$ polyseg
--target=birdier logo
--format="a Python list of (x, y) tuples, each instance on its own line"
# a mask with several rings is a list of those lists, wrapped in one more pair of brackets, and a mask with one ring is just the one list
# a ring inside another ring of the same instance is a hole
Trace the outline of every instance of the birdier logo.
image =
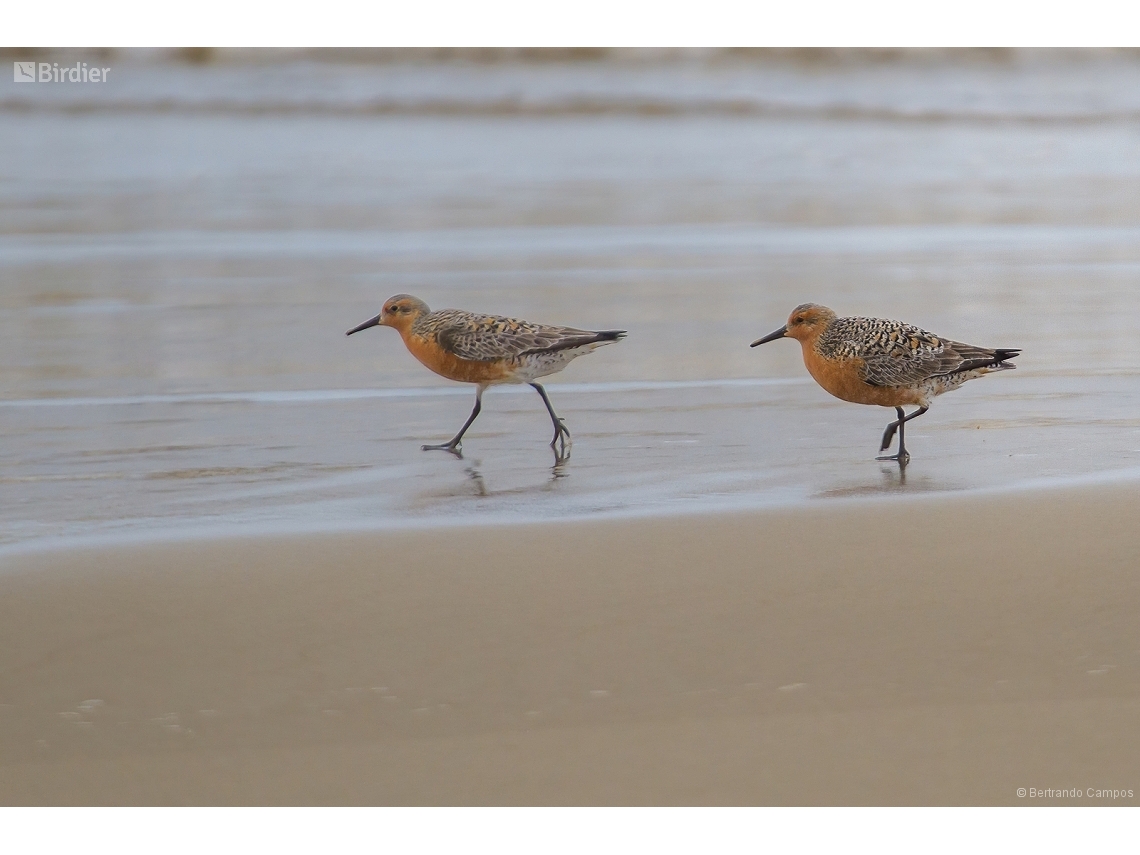
[(13, 82), (22, 83), (44, 82), (65, 83), (101, 83), (107, 81), (110, 68), (90, 67), (84, 62), (78, 62), (73, 66), (60, 67), (58, 63), (26, 61), (13, 61)]

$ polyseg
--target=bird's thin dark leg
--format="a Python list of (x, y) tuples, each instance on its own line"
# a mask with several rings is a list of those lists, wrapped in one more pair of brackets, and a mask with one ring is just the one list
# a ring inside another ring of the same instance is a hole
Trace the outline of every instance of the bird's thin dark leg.
[(895, 458), (902, 467), (910, 461), (910, 456), (905, 447), (905, 428), (906, 418), (901, 418), (899, 422), (898, 434), (899, 436), (899, 448)]
[(922, 406), (907, 417), (901, 407), (895, 408), (899, 416), (898, 420), (888, 425), (882, 440), (880, 451), (886, 450), (889, 446), (897, 428), (899, 436), (899, 450), (897, 454), (889, 456), (879, 456), (877, 460), (897, 460), (901, 465), (905, 465), (911, 458), (905, 447), (905, 423), (927, 412), (928, 407)]
[(483, 387), (478, 387), (476, 394), (476, 401), (473, 409), (470, 415), (458, 433), (448, 443), (433, 445), (425, 445), (421, 446), (421, 450), (446, 450), (457, 456), (461, 456), (461, 440), (465, 433), (478, 416), (481, 410), (481, 396), (483, 392)]
[(568, 440), (570, 442), (570, 433), (563, 421), (555, 412), (543, 387), (537, 383), (529, 384), (539, 393), (547, 409), (552, 421), (555, 431), (554, 438), (550, 444), (552, 448), (559, 444), (560, 440), (563, 452), (565, 452)]
[(880, 451), (886, 450), (890, 445), (893, 439), (895, 433), (903, 423), (905, 416), (904, 410), (900, 407), (895, 407), (898, 416), (898, 420), (889, 424), (885, 431), (881, 442)]

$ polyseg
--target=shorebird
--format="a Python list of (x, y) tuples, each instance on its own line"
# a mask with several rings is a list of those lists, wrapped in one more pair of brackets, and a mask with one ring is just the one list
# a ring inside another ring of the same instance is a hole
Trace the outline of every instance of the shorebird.
[[(886, 427), (879, 451), (888, 450), (897, 429), (900, 447), (896, 455), (880, 456), (878, 460), (896, 460), (903, 466), (911, 459), (904, 442), (905, 423), (926, 413), (934, 397), (958, 388), (968, 380), (993, 372), (1017, 367), (1006, 360), (1019, 356), (1020, 349), (987, 349), (945, 339), (909, 324), (887, 319), (856, 317), (840, 318), (828, 307), (807, 302), (793, 310), (786, 325), (752, 343), (752, 347), (785, 337), (797, 339), (801, 344), (804, 362), (810, 374), (824, 390), (845, 401), (895, 408), (898, 418)], [(905, 416), (903, 405), (915, 405), (919, 409)]]
[(423, 301), (402, 293), (387, 300), (380, 313), (346, 332), (350, 335), (375, 326), (388, 326), (397, 330), (410, 353), (430, 370), (448, 379), (476, 385), (475, 407), (459, 432), (447, 443), (422, 446), (422, 450), (445, 450), (460, 456), (462, 438), (481, 411), (481, 395), (492, 384), (527, 383), (539, 393), (551, 418), (555, 433), (550, 444), (559, 458), (565, 455), (571, 434), (555, 412), (544, 388), (535, 380), (560, 371), (576, 357), (625, 337), (625, 330), (589, 331), (566, 327), (541, 325), (522, 320), (451, 309), (432, 311)]

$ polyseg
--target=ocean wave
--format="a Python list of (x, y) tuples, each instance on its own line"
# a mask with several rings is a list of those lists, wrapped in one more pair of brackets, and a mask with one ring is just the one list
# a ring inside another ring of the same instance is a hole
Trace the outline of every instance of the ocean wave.
[(0, 95), (0, 113), (325, 117), (631, 117), (762, 118), (843, 122), (1018, 124), (1060, 125), (1135, 122), (1140, 118), (1140, 98), (1134, 85), (1140, 66), (1140, 51), (710, 50), (371, 50), (144, 51), (137, 50), (102, 52), (7, 52), (9, 56), (70, 68), (83, 61), (110, 69), (106, 84), (12, 86)]
[(979, 66), (1005, 66), (1017, 64), (1067, 64), (1119, 60), (1140, 61), (1139, 48), (925, 47), (539, 47), (470, 47), (222, 48), (205, 46), (174, 48), (66, 48), (62, 47), (0, 48), (0, 59), (68, 60), (94, 57), (107, 60), (198, 65), (221, 65), (278, 63), (300, 60), (331, 64), (377, 65), (410, 64), (525, 65), (575, 64), (582, 65), (612, 64), (619, 65), (673, 64), (790, 66), (795, 67), (972, 65)]
[(82, 115), (95, 114), (159, 114), (236, 116), (393, 117), (622, 117), (736, 117), (858, 122), (1053, 125), (1131, 123), (1140, 121), (1140, 109), (1040, 112), (1036, 111), (909, 108), (845, 103), (823, 104), (788, 103), (755, 99), (716, 99), (600, 98), (580, 97), (543, 101), (514, 98), (476, 99), (375, 99), (358, 102), (287, 100), (201, 100), (176, 98), (43, 100), (12, 97), (0, 100), (0, 112), (17, 113)]

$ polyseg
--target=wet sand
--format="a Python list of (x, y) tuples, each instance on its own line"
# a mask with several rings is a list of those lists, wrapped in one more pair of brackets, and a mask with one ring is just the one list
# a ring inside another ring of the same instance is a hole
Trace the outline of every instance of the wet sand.
[[(0, 553), (106, 536), (143, 538), (334, 527), (393, 529), (443, 524), (552, 522), (577, 517), (759, 508), (828, 498), (1023, 488), (1140, 467), (1140, 166), (1138, 59), (1133, 53), (921, 55), (886, 62), (852, 56), (819, 63), (723, 55), (561, 62), (324, 61), (279, 54), (193, 65), (123, 53), (106, 87), (16, 87), (0, 92), (0, 148), (8, 154), (0, 199)], [(871, 461), (891, 412), (842, 404), (812, 385), (792, 342), (748, 348), (808, 299), (846, 313), (896, 317), (958, 341), (1024, 349), (1017, 371), (975, 382), (944, 398), (907, 430), (915, 460), (904, 486), (895, 469)], [(418, 453), (420, 443), (447, 441), (470, 412), (473, 391), (428, 374), (388, 330), (342, 335), (401, 291), (450, 306), (581, 327), (629, 329), (629, 337), (549, 377), (551, 399), (576, 439), (571, 463), (555, 472), (546, 446), (547, 416), (531, 389), (492, 389), (459, 461)]]
[[(622, 520), (140, 544), (9, 556), (0, 579), (0, 801), (7, 804), (1018, 804), (1017, 787), (1140, 789), (1135, 723), (1140, 712), (1140, 594), (1137, 484), (1128, 482), (1027, 492), (847, 500), (789, 509)], [(1135, 803), (1135, 799), (1081, 798), (1080, 804)]]

